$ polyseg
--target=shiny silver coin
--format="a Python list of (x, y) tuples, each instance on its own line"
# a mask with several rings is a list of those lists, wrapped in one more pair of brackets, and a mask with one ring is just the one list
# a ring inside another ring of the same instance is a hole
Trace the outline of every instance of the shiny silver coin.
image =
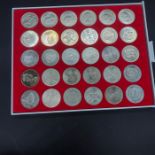
[(139, 56), (139, 51), (135, 46), (129, 45), (125, 47), (124, 47), (122, 51), (122, 56), (125, 61), (130, 62), (134, 62), (138, 60)]
[(114, 12), (112, 10), (108, 9), (104, 10), (99, 14), (99, 19), (102, 24), (106, 25), (110, 25), (114, 24), (116, 20), (116, 16)]
[(62, 13), (60, 19), (61, 23), (65, 26), (67, 27), (71, 27), (75, 25), (77, 22), (77, 15), (72, 11), (66, 11)]
[(87, 26), (91, 26), (95, 24), (97, 20), (97, 17), (94, 11), (90, 10), (87, 10), (83, 11), (80, 15), (80, 21), (83, 25)]
[(105, 62), (110, 63), (114, 63), (118, 61), (120, 57), (120, 54), (117, 48), (113, 46), (108, 46), (104, 48), (102, 52), (102, 57)]
[(87, 47), (89, 48), (85, 48), (82, 53), (82, 57), (83, 61), (87, 64), (95, 64), (99, 59), (99, 52), (96, 48), (92, 47)]
[(119, 13), (119, 15), (118, 16), (120, 21), (124, 24), (132, 24), (135, 20), (135, 14), (132, 10), (128, 9), (122, 9)]
[(50, 86), (54, 86), (58, 84), (60, 80), (60, 76), (59, 72), (55, 69), (48, 69), (44, 71), (42, 75), (42, 80), (45, 85)]
[(25, 71), (24, 71), (22, 75), (21, 76), (21, 80), (22, 84), (28, 87), (33, 87), (37, 85), (38, 83), (40, 78), (39, 77), (39, 73), (38, 75), (37, 71), (30, 69)]
[(21, 103), (24, 108), (29, 109), (33, 109), (37, 107), (39, 103), (40, 98), (39, 97), (38, 93), (36, 91), (32, 90), (27, 90), (29, 91), (26, 91), (22, 94), (21, 99)]
[(44, 105), (45, 106), (49, 108), (53, 108), (58, 106), (59, 105), (61, 100), (61, 96), (58, 90), (54, 89), (53, 90), (52, 88), (47, 90), (43, 93), (42, 97), (42, 101)]
[(142, 76), (141, 69), (136, 65), (127, 65), (129, 66), (125, 67), (124, 72), (124, 76), (127, 81), (132, 82), (136, 82), (140, 80)]
[(91, 84), (95, 84), (99, 82), (101, 78), (101, 74), (98, 68), (94, 67), (90, 66), (92, 67), (88, 67), (84, 70), (83, 75), (83, 77), (86, 83)]
[(68, 48), (64, 50), (62, 54), (62, 59), (65, 64), (69, 65), (73, 65), (77, 64), (80, 58), (79, 52), (75, 49), (73, 48)]
[(100, 89), (96, 87), (91, 87), (87, 88), (84, 94), (84, 97), (87, 103), (91, 105), (99, 105), (97, 104), (101, 103), (102, 99), (103, 99), (103, 95)]
[(144, 98), (144, 91), (142, 87), (138, 85), (131, 85), (127, 88), (126, 92), (126, 96), (129, 101), (136, 104), (136, 103), (140, 103)]
[(65, 104), (72, 107), (75, 106), (79, 105), (82, 99), (82, 97), (81, 93), (78, 89), (74, 88), (70, 88), (68, 89), (64, 92), (64, 96), (63, 96)]
[(123, 97), (123, 93), (120, 87), (113, 85), (109, 87), (108, 87), (105, 92), (105, 97), (108, 103), (113, 104), (111, 105), (116, 105), (120, 103), (122, 101)]
[(134, 28), (130, 27), (124, 27), (120, 32), (120, 36), (123, 42), (124, 41), (126, 43), (134, 43), (132, 42), (136, 41), (138, 35), (137, 34), (136, 30)]
[(121, 77), (121, 73), (120, 69), (116, 66), (112, 65), (108, 66), (104, 69), (103, 75), (105, 80), (110, 83), (118, 83), (116, 82), (120, 81)]
[(71, 67), (69, 68), (68, 68), (64, 71), (63, 75), (63, 79), (66, 84), (70, 85), (74, 85), (78, 83), (79, 83), (80, 79), (81, 79), (81, 75), (78, 69)]
[(23, 46), (28, 47), (28, 48), (33, 47), (37, 45), (39, 41), (39, 37), (37, 33), (33, 31), (29, 30), (25, 32), (24, 32), (21, 37), (20, 40)]
[(116, 30), (114, 28), (108, 27), (106, 28), (104, 28), (101, 33), (101, 39), (104, 43), (108, 44), (112, 44), (116, 42), (118, 38), (118, 34)]
[(95, 44), (98, 40), (98, 34), (96, 30), (92, 28), (87, 28), (83, 30), (81, 34), (81, 39), (83, 43), (87, 45), (91, 45)]
[(41, 17), (41, 21), (42, 25), (48, 28), (50, 27), (54, 27), (58, 22), (58, 18), (56, 14), (54, 12), (48, 11), (49, 12), (45, 12)]
[(28, 67), (32, 67), (36, 65), (37, 65), (37, 64), (39, 60), (39, 56), (36, 51), (32, 50), (28, 50), (24, 51), (24, 52), (21, 57), (21, 61), (24, 66)]
[(76, 44), (77, 43), (79, 39), (79, 35), (78, 34), (75, 30), (71, 29), (67, 29), (63, 31), (61, 35), (61, 40), (63, 43), (64, 44), (68, 46), (72, 46)]
[(38, 23), (39, 21), (38, 17), (35, 13), (31, 12), (28, 12), (24, 14), (21, 19), (21, 23), (23, 27), (27, 28), (31, 28), (35, 27)]
[(42, 62), (47, 66), (53, 66), (57, 64), (59, 60), (59, 55), (57, 51), (53, 49), (48, 49), (44, 51), (42, 55)]

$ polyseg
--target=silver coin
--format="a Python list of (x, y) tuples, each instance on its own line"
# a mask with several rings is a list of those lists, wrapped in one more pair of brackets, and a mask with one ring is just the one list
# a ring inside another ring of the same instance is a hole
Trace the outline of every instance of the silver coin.
[(129, 66), (125, 67), (124, 72), (124, 76), (127, 81), (132, 82), (136, 82), (140, 80), (142, 75), (141, 70), (137, 65), (127, 65)]
[(29, 31), (24, 32), (21, 37), (20, 40), (23, 46), (28, 47), (28, 48), (36, 46), (39, 41), (39, 37), (37, 33), (33, 31), (29, 30)]
[(118, 83), (116, 82), (120, 81), (121, 77), (121, 73), (120, 69), (116, 66), (112, 65), (108, 66), (104, 69), (103, 75), (105, 80), (110, 83)]
[(82, 57), (83, 61), (87, 64), (95, 64), (99, 59), (99, 55), (100, 57), (99, 52), (96, 48), (92, 47), (87, 47), (89, 48), (85, 48), (82, 53)]
[(68, 48), (64, 50), (62, 54), (62, 59), (65, 64), (69, 65), (73, 65), (77, 64), (80, 58), (79, 52), (75, 49), (73, 48)]
[(114, 63), (118, 61), (120, 57), (120, 54), (117, 48), (113, 46), (107, 46), (103, 49), (102, 53), (102, 57), (105, 62), (110, 63)]
[(112, 10), (108, 9), (101, 11), (101, 13), (99, 15), (99, 19), (101, 23), (106, 25), (110, 25), (114, 24), (116, 20), (116, 16), (114, 12)]
[(21, 80), (22, 84), (28, 87), (33, 87), (37, 85), (39, 81), (40, 77), (39, 79), (39, 75), (37, 71), (32, 69), (30, 69), (25, 71), (24, 71), (22, 75), (21, 76)]
[(79, 83), (80, 79), (81, 79), (81, 75), (78, 69), (77, 69), (73, 67), (69, 67), (71, 68), (67, 68), (64, 72), (63, 75), (63, 79), (66, 84), (70, 85), (74, 85), (78, 83)]
[(58, 22), (58, 18), (56, 14), (54, 12), (48, 11), (49, 12), (45, 12), (41, 17), (41, 21), (42, 25), (49, 28), (50, 27), (54, 27)]
[(98, 68), (94, 67), (90, 66), (92, 67), (88, 67), (84, 70), (83, 75), (83, 77), (86, 83), (91, 84), (95, 84), (99, 82), (101, 78), (101, 74)]
[(31, 12), (28, 12), (24, 14), (21, 19), (21, 23), (23, 27), (27, 28), (31, 28), (35, 27), (38, 23), (39, 21), (38, 17), (35, 13)]
[(55, 69), (48, 69), (44, 71), (42, 75), (42, 80), (45, 85), (50, 86), (54, 86), (58, 84), (60, 80), (60, 76), (59, 72)]
[(112, 44), (116, 42), (118, 38), (118, 34), (116, 30), (114, 28), (108, 27), (106, 28), (104, 28), (101, 33), (101, 39), (104, 43), (108, 44)]
[(21, 57), (21, 61), (24, 66), (28, 67), (32, 67), (36, 65), (37, 65), (37, 64), (39, 60), (39, 56), (37, 52), (33, 50), (28, 50), (24, 51)]
[(126, 27), (122, 28), (122, 30), (120, 32), (120, 36), (123, 42), (124, 41), (126, 43), (134, 43), (132, 42), (136, 41), (138, 35), (137, 34), (136, 30), (134, 28), (130, 27)]
[(70, 88), (68, 89), (64, 92), (64, 96), (63, 96), (65, 104), (69, 106), (73, 106), (71, 107), (79, 105), (82, 99), (82, 97), (81, 93), (78, 89), (74, 88)]
[(39, 97), (38, 93), (36, 91), (32, 90), (27, 90), (29, 91), (26, 91), (22, 94), (21, 99), (21, 104), (22, 104), (24, 108), (29, 109), (33, 109), (37, 107), (39, 103), (40, 98)]
[(101, 103), (102, 99), (103, 99), (103, 95), (100, 89), (96, 87), (91, 87), (87, 88), (84, 94), (84, 97), (87, 103), (91, 105), (99, 105), (97, 104)]
[(67, 27), (71, 27), (75, 25), (77, 22), (77, 15), (72, 11), (66, 11), (62, 13), (60, 17), (60, 20), (63, 25)]
[(42, 97), (42, 101), (44, 105), (45, 106), (49, 108), (53, 108), (58, 106), (59, 105), (61, 100), (61, 96), (58, 90), (52, 88), (47, 90), (43, 93)]
[(129, 45), (125, 47), (124, 47), (122, 51), (122, 56), (125, 61), (130, 62), (134, 62), (138, 60), (139, 56), (139, 51), (135, 46)]
[(53, 66), (57, 64), (59, 60), (59, 55), (57, 51), (53, 49), (48, 49), (44, 51), (42, 55), (42, 62), (47, 66)]
[(68, 46), (72, 46), (76, 44), (77, 43), (79, 39), (79, 35), (78, 34), (75, 30), (71, 29), (67, 29), (63, 31), (61, 35), (61, 40), (63, 43), (64, 44)]
[(80, 15), (80, 21), (83, 25), (87, 26), (91, 26), (95, 24), (97, 20), (97, 17), (94, 11), (90, 10), (87, 10), (83, 11)]
[(127, 88), (126, 92), (126, 96), (129, 101), (136, 104), (136, 103), (140, 103), (144, 98), (144, 91), (142, 87), (138, 85), (131, 85)]
[(108, 103), (113, 104), (111, 105), (116, 105), (120, 103), (123, 99), (123, 93), (120, 87), (113, 85), (109, 87), (108, 87), (105, 92), (105, 97)]
[(122, 9), (119, 13), (119, 15), (118, 16), (120, 21), (124, 24), (132, 24), (135, 20), (135, 14), (132, 10), (128, 9)]
[(87, 28), (83, 30), (81, 34), (81, 39), (83, 43), (87, 45), (91, 45), (95, 44), (98, 40), (98, 34), (96, 30), (92, 28)]

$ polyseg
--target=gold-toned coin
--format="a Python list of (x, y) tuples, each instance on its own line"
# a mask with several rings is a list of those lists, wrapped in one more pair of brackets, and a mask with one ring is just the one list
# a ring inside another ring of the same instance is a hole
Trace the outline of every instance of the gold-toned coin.
[(53, 30), (46, 30), (46, 31), (42, 33), (41, 38), (42, 43), (46, 46), (51, 47), (57, 44), (59, 40), (59, 37), (57, 32)]

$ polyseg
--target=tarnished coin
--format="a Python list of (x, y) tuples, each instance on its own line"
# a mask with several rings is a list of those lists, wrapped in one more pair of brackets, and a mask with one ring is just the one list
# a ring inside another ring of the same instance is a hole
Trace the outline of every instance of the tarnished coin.
[(134, 43), (132, 42), (136, 41), (138, 35), (137, 34), (136, 30), (134, 28), (130, 27), (126, 27), (122, 28), (122, 30), (120, 32), (120, 36), (123, 42), (124, 41), (126, 43)]
[(102, 57), (105, 62), (110, 63), (114, 63), (118, 61), (120, 57), (120, 54), (117, 48), (113, 46), (107, 46), (103, 49), (102, 53)]
[(44, 51), (42, 55), (42, 62), (47, 66), (53, 66), (57, 64), (59, 60), (59, 55), (57, 51), (53, 49), (48, 49)]
[(28, 87), (33, 87), (37, 85), (39, 81), (40, 77), (39, 79), (39, 73), (38, 75), (37, 71), (30, 69), (28, 70), (27, 70), (24, 72), (23, 73), (21, 76), (21, 81), (23, 84), (24, 85)]
[(63, 79), (66, 84), (70, 85), (74, 85), (78, 83), (79, 83), (80, 79), (81, 79), (81, 75), (78, 69), (77, 69), (73, 67), (69, 67), (71, 68), (67, 68), (64, 72), (63, 75)]
[(37, 64), (39, 60), (39, 56), (36, 51), (32, 50), (28, 50), (24, 51), (21, 57), (21, 61), (24, 66), (29, 67), (33, 67), (33, 66), (37, 65)]
[(108, 66), (104, 69), (103, 75), (105, 80), (110, 83), (118, 83), (116, 82), (120, 81), (121, 77), (121, 73), (120, 69), (116, 66), (112, 65)]
[(118, 34), (116, 30), (114, 28), (108, 27), (106, 28), (104, 28), (101, 33), (101, 39), (104, 43), (108, 44), (112, 44), (116, 42), (118, 38)]
[(77, 64), (80, 58), (79, 52), (75, 49), (73, 48), (68, 48), (64, 50), (62, 54), (62, 59), (65, 64), (69, 65), (73, 65)]
[(43, 93), (42, 97), (42, 101), (44, 105), (45, 106), (49, 108), (53, 108), (58, 106), (59, 105), (61, 100), (61, 96), (58, 90), (52, 88), (47, 90)]
[(116, 15), (115, 14), (112, 10), (108, 9), (106, 9), (102, 11), (101, 12), (99, 15), (99, 19), (102, 24), (109, 25), (113, 25), (111, 24), (115, 23), (116, 19)]
[(31, 12), (28, 12), (24, 14), (21, 19), (21, 23), (23, 27), (27, 28), (31, 28), (35, 27), (38, 23), (39, 21), (38, 17), (35, 13)]
[(24, 32), (21, 37), (20, 40), (23, 46), (28, 47), (28, 48), (36, 46), (39, 41), (39, 37), (37, 33), (33, 31), (29, 30), (25, 32)]
[(91, 105), (97, 105), (102, 101), (103, 97), (103, 95), (100, 89), (96, 87), (91, 87), (87, 88), (84, 94), (84, 97), (87, 103)]
[(124, 72), (124, 76), (127, 81), (131, 82), (135, 82), (139, 81), (142, 75), (141, 70), (137, 65), (127, 65), (129, 66), (125, 67)]
[(123, 97), (123, 93), (120, 87), (113, 85), (109, 87), (108, 87), (105, 92), (105, 97), (108, 103), (113, 104), (111, 105), (116, 105), (120, 103), (122, 101)]
[(41, 21), (42, 25), (48, 28), (53, 27), (58, 23), (58, 18), (56, 14), (54, 12), (48, 11), (49, 12), (45, 12), (41, 17)]
[(95, 24), (97, 20), (97, 17), (94, 11), (90, 10), (87, 10), (83, 11), (80, 15), (80, 21), (83, 25), (87, 26), (91, 26)]
[(130, 62), (134, 62), (138, 60), (139, 56), (139, 51), (135, 46), (129, 45), (125, 47), (124, 47), (122, 51), (122, 56), (125, 61)]
[(82, 97), (81, 93), (78, 89), (74, 88), (70, 88), (68, 89), (64, 92), (64, 96), (63, 96), (65, 104), (69, 106), (73, 106), (71, 107), (79, 105), (82, 99)]
[(44, 45), (50, 47), (51, 47), (57, 44), (59, 40), (59, 37), (57, 32), (53, 30), (47, 30), (43, 32), (41, 36), (41, 40)]
[(67, 27), (71, 27), (75, 25), (77, 22), (77, 15), (72, 11), (66, 11), (62, 13), (60, 19), (61, 23), (65, 26)]
[(120, 21), (124, 24), (132, 24), (135, 20), (135, 14), (132, 10), (128, 9), (122, 9), (119, 13), (119, 15), (118, 16)]
[(88, 67), (84, 70), (83, 75), (83, 77), (86, 83), (91, 84), (95, 84), (99, 82), (101, 78), (101, 74), (98, 68), (94, 67), (90, 66), (92, 67)]
[(92, 28), (87, 28), (83, 30), (81, 34), (81, 39), (83, 43), (87, 45), (91, 45), (95, 44), (98, 40), (98, 34), (96, 30)]
[(90, 64), (95, 64), (99, 59), (99, 52), (96, 48), (92, 47), (87, 47), (89, 48), (85, 48), (82, 53), (82, 58), (85, 63)]
[(72, 46), (76, 44), (77, 43), (79, 39), (79, 35), (78, 34), (75, 30), (71, 29), (67, 29), (63, 31), (61, 35), (61, 40), (64, 44), (68, 46)]
[(138, 85), (131, 85), (127, 88), (126, 92), (126, 96), (129, 101), (136, 104), (136, 103), (140, 103), (144, 98), (144, 91), (142, 87)]
[(24, 108), (29, 109), (33, 109), (37, 107), (39, 103), (40, 98), (39, 97), (38, 93), (36, 91), (32, 90), (27, 90), (29, 91), (26, 91), (22, 94), (21, 99), (21, 104), (22, 104)]
[(54, 86), (58, 84), (60, 80), (60, 76), (59, 72), (55, 69), (48, 69), (44, 71), (42, 75), (42, 80), (45, 85), (50, 86)]

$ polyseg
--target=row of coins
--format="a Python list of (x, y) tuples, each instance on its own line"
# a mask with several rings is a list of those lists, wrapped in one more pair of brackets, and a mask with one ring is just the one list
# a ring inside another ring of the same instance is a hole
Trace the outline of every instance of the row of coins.
[[(103, 74), (104, 79), (109, 83), (115, 83), (119, 82), (122, 76), (121, 70), (116, 66), (114, 65), (109, 65), (104, 69)], [(42, 74), (42, 82), (47, 86), (53, 86), (57, 85), (60, 81), (60, 74), (57, 69), (49, 68), (51, 69), (46, 69)], [(65, 69), (63, 73), (63, 79), (66, 84), (70, 85), (74, 85), (79, 83), (81, 79), (81, 75), (79, 70), (77, 68), (71, 67), (66, 69)], [(87, 67), (83, 72), (83, 78), (86, 83), (90, 84), (94, 84), (98, 83), (101, 79), (101, 74), (98, 68), (93, 66), (89, 67)], [(136, 65), (134, 65), (132, 64), (125, 67), (124, 72), (125, 73), (123, 73), (126, 80), (130, 82), (136, 82), (140, 80), (142, 76), (142, 73), (140, 68)], [(21, 77), (21, 80), (24, 85), (28, 87), (32, 87), (37, 85), (39, 81), (39, 75), (36, 70), (30, 69), (24, 72)]]
[[(26, 12), (21, 18), (21, 23), (23, 27), (28, 28), (32, 28), (38, 25), (39, 21), (38, 15), (32, 12)], [(51, 11), (49, 11), (44, 13), (43, 13), (41, 17), (41, 22), (43, 26), (48, 28), (56, 26), (59, 20), (57, 14)], [(60, 17), (60, 21), (64, 26), (69, 27), (76, 25), (78, 18), (75, 12), (69, 10), (64, 12), (63, 12)], [(95, 12), (91, 10), (86, 10), (81, 13), (79, 18), (81, 23), (86, 26), (91, 26), (95, 24), (97, 20), (97, 16)], [(101, 11), (99, 15), (99, 20), (102, 24), (107, 25), (111, 25), (115, 23), (116, 19), (116, 15), (113, 11), (109, 9), (104, 9), (106, 10)], [(118, 17), (120, 21), (120, 22), (127, 25), (128, 24), (132, 24), (135, 20), (135, 14), (132, 10), (128, 9), (123, 9), (119, 12)]]
[[(72, 46), (78, 43), (79, 39), (80, 41), (78, 33), (73, 29), (66, 29), (61, 33), (61, 37), (60, 37), (63, 44), (67, 46)], [(20, 40), (23, 46), (28, 47), (28, 48), (33, 47), (37, 45), (39, 41), (39, 37), (38, 35), (35, 31), (29, 30), (22, 34)], [(59, 36), (57, 32), (53, 30), (45, 30), (41, 35), (41, 41), (43, 45), (50, 47), (55, 46), (59, 41)], [(87, 28), (82, 31), (80, 36), (83, 43), (87, 45), (94, 45), (99, 39), (99, 35), (98, 33), (95, 29), (91, 28)], [(120, 32), (120, 39), (126, 43), (132, 43), (136, 41), (138, 35), (136, 30), (133, 27), (127, 26), (123, 28), (122, 28)], [(115, 43), (118, 39), (118, 34), (117, 32), (114, 28), (110, 27), (105, 27), (101, 32), (100, 36), (102, 41), (107, 44), (111, 44)]]
[[(107, 102), (113, 105), (116, 105), (122, 102), (123, 98), (123, 92), (121, 88), (115, 85), (112, 85), (106, 89), (104, 95), (103, 95), (102, 91), (97, 87), (90, 87), (85, 90), (84, 94), (84, 98), (87, 104), (94, 106), (100, 104), (102, 101), (104, 96)], [(42, 101), (45, 106), (49, 108), (53, 108), (56, 107), (60, 104), (61, 100), (61, 95), (59, 91), (56, 89), (52, 88), (45, 91), (42, 96)], [(72, 107), (76, 106), (80, 104), (82, 100), (82, 95), (79, 89), (75, 88), (69, 88), (64, 92), (63, 99), (65, 103), (65, 104), (71, 107)], [(29, 90), (25, 92), (24, 92), (22, 96), (21, 97), (21, 103), (24, 107), (28, 109), (32, 109), (38, 106), (40, 99), (40, 98), (37, 92), (33, 90)], [(144, 98), (144, 91), (142, 87), (138, 85), (130, 85), (126, 90), (126, 98), (127, 98), (129, 102), (136, 104), (140, 103)]]
[[(81, 56), (83, 61), (87, 64), (91, 65), (97, 63), (100, 57), (99, 51), (96, 48), (92, 47), (86, 47), (82, 52)], [(106, 63), (110, 63), (111, 64), (117, 62), (120, 58), (120, 53), (118, 49), (116, 47), (112, 46), (106, 46), (103, 50), (101, 56), (102, 54), (102, 58)], [(78, 63), (80, 59), (80, 55), (78, 51), (74, 48), (68, 48), (64, 50), (62, 54), (62, 59), (65, 64), (70, 66), (74, 65)], [(56, 50), (52, 49), (48, 49), (44, 51), (41, 57), (43, 64), (47, 66), (54, 66), (59, 62), (60, 58), (59, 54)], [(28, 67), (32, 67), (38, 64), (39, 60), (39, 56), (37, 52), (33, 50), (28, 50), (24, 51), (21, 57), (21, 61), (24, 66)], [(130, 62), (134, 62), (138, 60), (139, 56), (139, 51), (135, 46), (129, 45), (125, 47), (124, 47), (122, 51), (122, 56), (125, 61)]]

